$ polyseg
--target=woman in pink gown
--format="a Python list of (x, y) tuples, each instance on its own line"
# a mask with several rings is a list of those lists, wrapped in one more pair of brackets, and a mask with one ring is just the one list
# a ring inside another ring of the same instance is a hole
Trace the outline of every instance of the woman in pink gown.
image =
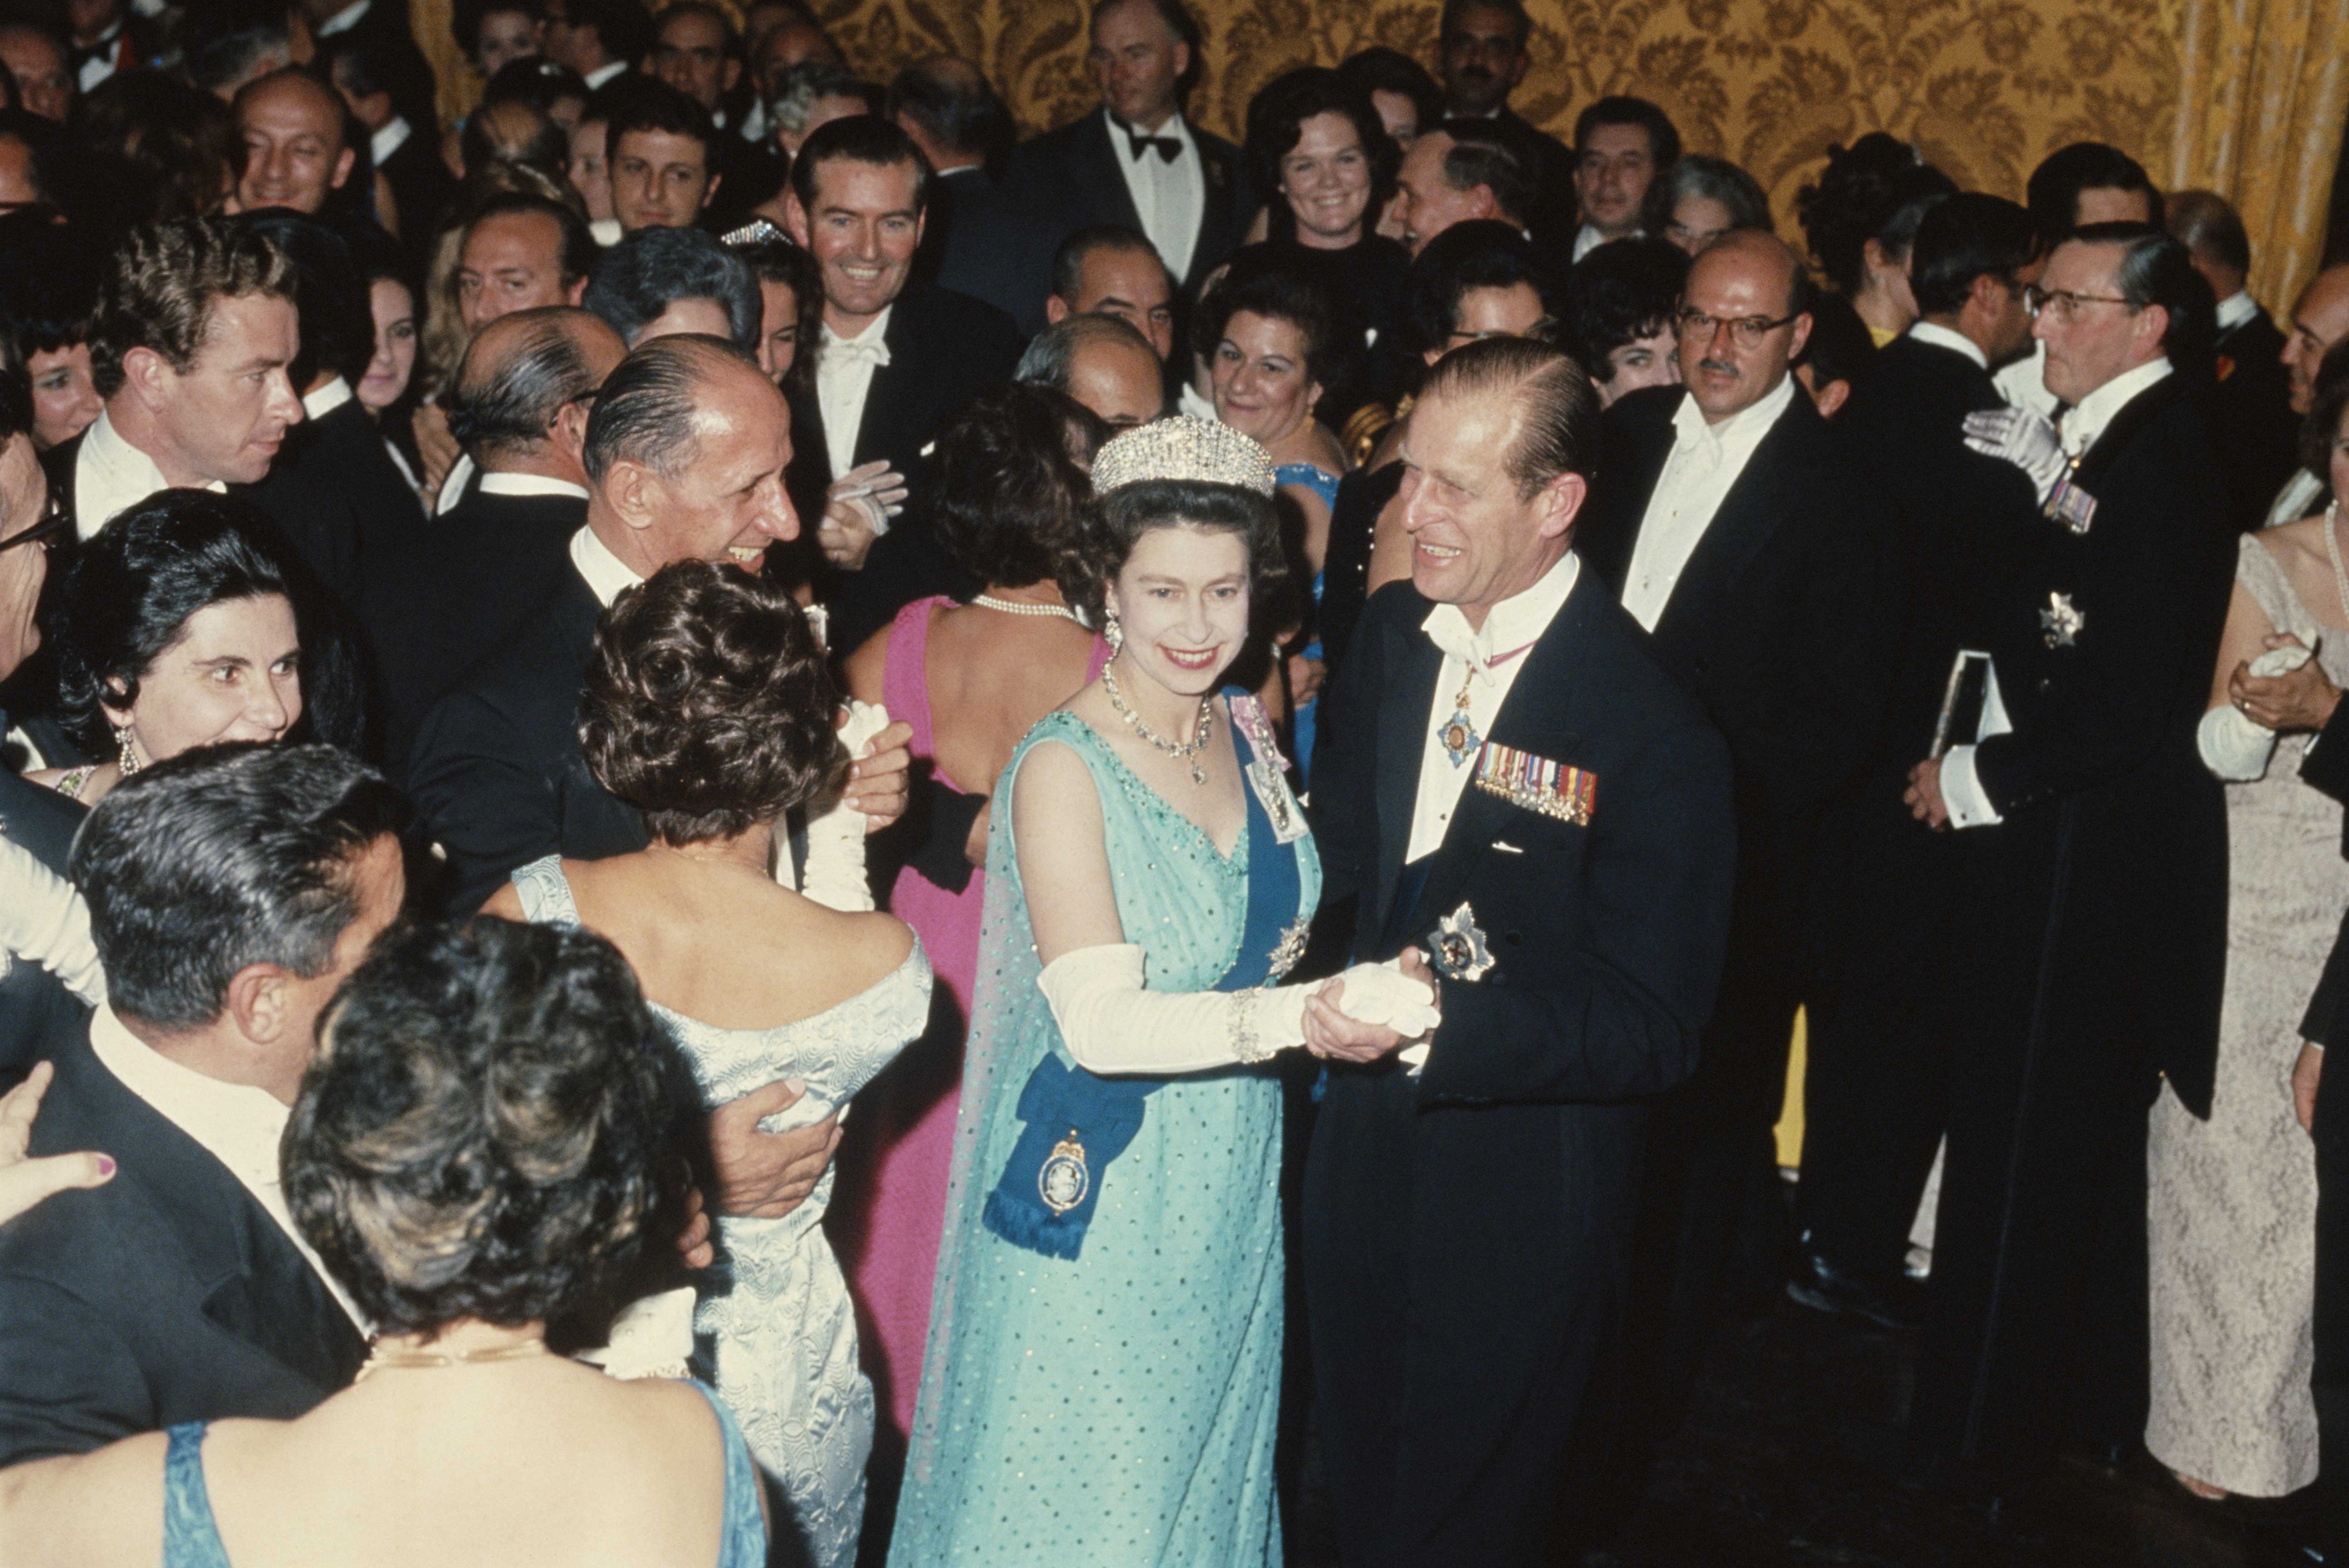
[[(843, 1138), (829, 1228), (860, 1310), (864, 1365), (880, 1398), (876, 1468), (902, 1451), (918, 1387), (963, 1066), (964, 1036), (978, 960), (988, 802), (1000, 769), (1031, 725), (1097, 676), (1108, 650), (1072, 616), (1055, 578), (1072, 549), (1088, 487), (1081, 466), (1103, 430), (1072, 402), (1014, 385), (984, 392), (940, 436), (935, 451), (935, 525), (940, 541), (967, 574), (989, 585), (965, 603), (941, 595), (911, 603), (852, 655), (845, 665), (850, 691), (913, 726), (912, 754), (930, 766), (926, 827), (894, 883), (889, 909), (918, 933), (936, 975), (930, 1030), (861, 1096)], [(894, 1478), (875, 1478), (875, 1508), (894, 1494)]]

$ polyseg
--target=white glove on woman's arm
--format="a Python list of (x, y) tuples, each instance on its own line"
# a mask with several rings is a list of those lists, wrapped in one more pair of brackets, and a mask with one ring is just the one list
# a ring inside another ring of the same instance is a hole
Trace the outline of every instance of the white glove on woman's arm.
[[(866, 820), (864, 814), (843, 802), (808, 822), (805, 872), (801, 891), (812, 901), (842, 912), (869, 912), (875, 908), (865, 864)], [(852, 758), (890, 722), (884, 707), (850, 699), (848, 723), (839, 731), (842, 743)], [(778, 866), (788, 867), (788, 844), (778, 846)]]
[(23, 847), (0, 837), (0, 951), (48, 970), (83, 1000), (96, 1006), (106, 1000), (105, 981), (90, 935), (87, 908), (77, 890)]
[[(2227, 781), (2254, 781), (2263, 777), (2276, 740), (2276, 734), (2230, 705), (2207, 710), (2197, 728), (2198, 751), (2209, 769), (2215, 777)], [(2309, 647), (2289, 645), (2266, 651), (2249, 663), (2248, 674), (2264, 679), (2286, 674), (2305, 665), (2313, 655)]]
[[(1071, 1055), (1085, 1069), (1099, 1074), (1163, 1076), (1263, 1061), (1279, 1050), (1304, 1044), (1304, 1003), (1319, 984), (1223, 992), (1165, 993), (1144, 989), (1143, 949), (1125, 943), (1072, 950), (1046, 966), (1038, 979)], [(1402, 1029), (1431, 1013), (1432, 994), (1424, 984), (1373, 965), (1359, 965), (1341, 975), (1340, 1008), (1354, 1016)]]
[(2054, 425), (2045, 417), (2027, 408), (2009, 407), (1967, 414), (1963, 422), (1965, 445), (1979, 453), (2014, 464), (2033, 481), (2040, 503), (2044, 504), (2068, 466)]

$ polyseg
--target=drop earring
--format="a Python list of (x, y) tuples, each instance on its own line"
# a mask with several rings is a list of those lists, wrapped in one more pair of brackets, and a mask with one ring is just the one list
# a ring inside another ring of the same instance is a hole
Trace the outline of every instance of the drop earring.
[(120, 778), (127, 779), (140, 771), (142, 766), (134, 748), (128, 725), (126, 725), (118, 729), (119, 755), (119, 773)]
[(1122, 651), (1124, 640), (1122, 625), (1113, 604), (1106, 606), (1102, 635), (1113, 660)]

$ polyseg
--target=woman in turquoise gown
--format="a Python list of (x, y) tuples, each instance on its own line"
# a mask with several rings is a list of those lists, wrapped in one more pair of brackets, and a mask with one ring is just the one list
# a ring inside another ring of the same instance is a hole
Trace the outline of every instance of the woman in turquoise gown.
[[(1260, 707), (1216, 680), (1247, 639), (1248, 594), (1280, 567), (1269, 459), (1230, 428), (1179, 417), (1120, 436), (1097, 459), (1109, 668), (1025, 738), (997, 785), (974, 1020), (924, 1376), (890, 1562), (894, 1568), (945, 1563), (1271, 1564), (1281, 1559), (1273, 1463), (1281, 1357), (1283, 1277), (1278, 1194), (1281, 1096), (1268, 1058), (1306, 1039), (1307, 987), (1272, 988), (1298, 955), (1319, 893), (1319, 867)], [(1350, 972), (1317, 995), (1366, 1017), (1389, 983), (1423, 1004), (1427, 991), (1389, 972)]]

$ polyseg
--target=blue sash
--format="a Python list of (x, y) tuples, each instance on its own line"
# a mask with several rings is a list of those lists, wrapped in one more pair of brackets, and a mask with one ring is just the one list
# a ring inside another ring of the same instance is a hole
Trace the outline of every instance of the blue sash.
[[(1109, 1164), (1130, 1145), (1143, 1121), (1145, 1100), (1165, 1079), (1096, 1075), (1049, 1051), (1033, 1069), (1016, 1109), (1024, 1128), (1001, 1179), (984, 1204), (981, 1223), (1003, 1240), (1045, 1255), (1077, 1259)], [(1304, 916), (1296, 847), (1280, 842), (1264, 806), (1245, 776), (1254, 750), (1234, 725), (1247, 805), (1247, 903), (1238, 956), (1212, 989), (1229, 993), (1253, 988), (1271, 977), (1274, 956), (1290, 925)]]

